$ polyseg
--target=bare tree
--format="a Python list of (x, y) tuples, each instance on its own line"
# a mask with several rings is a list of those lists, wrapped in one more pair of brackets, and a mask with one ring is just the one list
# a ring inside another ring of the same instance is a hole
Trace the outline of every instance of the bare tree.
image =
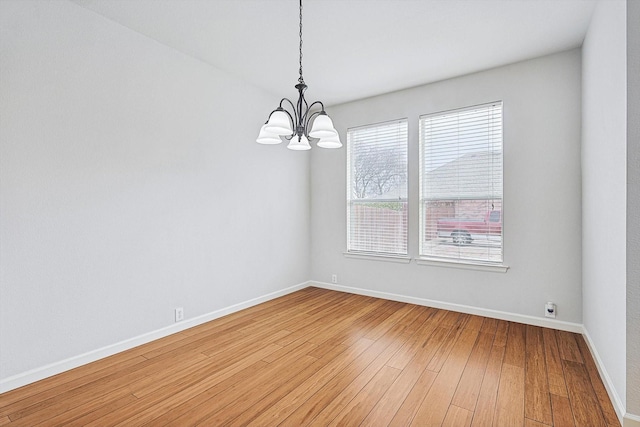
[(357, 155), (353, 164), (352, 175), (354, 196), (359, 199), (385, 194), (406, 181), (406, 171), (404, 165), (405, 161), (400, 153), (395, 149), (387, 149), (373, 146), (366, 149), (358, 150)]

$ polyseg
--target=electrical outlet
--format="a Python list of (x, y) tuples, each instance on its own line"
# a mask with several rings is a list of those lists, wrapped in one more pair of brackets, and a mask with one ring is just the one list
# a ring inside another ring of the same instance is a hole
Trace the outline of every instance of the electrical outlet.
[(184, 318), (184, 311), (183, 307), (179, 307), (175, 309), (175, 322), (178, 322), (183, 320)]
[(551, 318), (556, 318), (556, 305), (552, 302), (547, 302), (545, 305), (545, 316)]
[(331, 279), (331, 280), (333, 284), (337, 284), (337, 276), (336, 274), (332, 274)]

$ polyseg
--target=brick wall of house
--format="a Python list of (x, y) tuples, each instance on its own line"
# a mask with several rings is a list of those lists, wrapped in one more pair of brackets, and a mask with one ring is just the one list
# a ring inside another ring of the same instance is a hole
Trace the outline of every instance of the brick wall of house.
[(488, 211), (497, 210), (502, 210), (502, 200), (441, 200), (426, 202), (424, 211), (425, 219), (425, 230), (424, 237), (426, 241), (437, 237), (437, 220), (441, 218), (458, 218), (483, 219)]

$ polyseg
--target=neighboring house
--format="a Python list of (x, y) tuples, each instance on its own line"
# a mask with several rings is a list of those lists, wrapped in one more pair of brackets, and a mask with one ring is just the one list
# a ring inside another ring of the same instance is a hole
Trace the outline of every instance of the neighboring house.
[(456, 159), (434, 169), (426, 174), (423, 181), (424, 191), (429, 196), (424, 200), (425, 230), (425, 239), (436, 238), (436, 224), (438, 219), (442, 218), (463, 217), (480, 219), (485, 217), (487, 211), (502, 209), (502, 188), (503, 184), (501, 174), (490, 174), (491, 166), (496, 166), (501, 170), (502, 152), (498, 151), (488, 152), (468, 153), (461, 156)]

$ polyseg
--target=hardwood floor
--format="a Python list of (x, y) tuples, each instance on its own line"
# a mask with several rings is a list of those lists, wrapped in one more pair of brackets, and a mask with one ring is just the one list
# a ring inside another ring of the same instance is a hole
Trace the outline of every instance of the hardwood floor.
[(620, 426), (618, 419), (584, 341), (581, 335), (459, 313), (314, 288), (308, 288), (21, 388), (0, 395), (0, 426), (189, 426), (193, 425), (216, 426), (303, 426), (526, 426)]

